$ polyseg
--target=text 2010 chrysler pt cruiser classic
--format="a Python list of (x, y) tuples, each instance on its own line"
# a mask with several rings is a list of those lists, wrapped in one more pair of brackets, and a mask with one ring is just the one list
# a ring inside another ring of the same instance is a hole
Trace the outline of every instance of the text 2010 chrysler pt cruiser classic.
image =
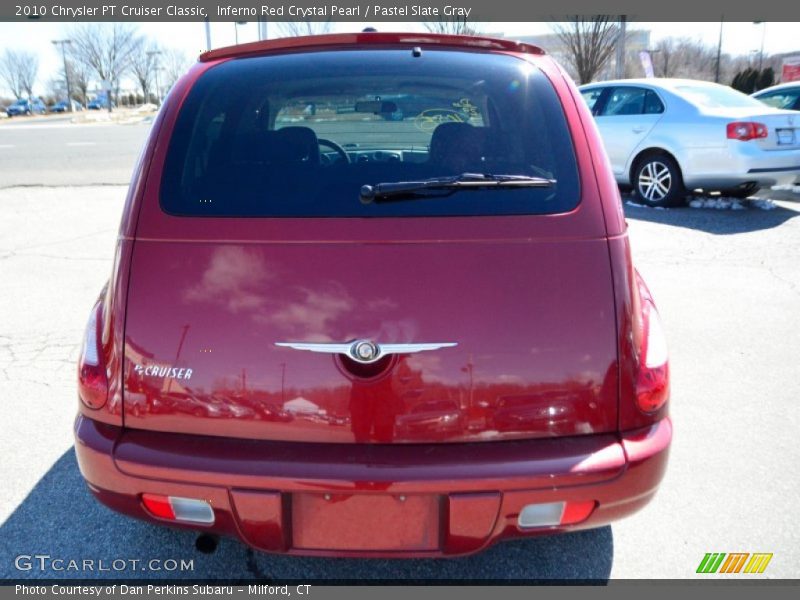
[(75, 428), (79, 466), (96, 498), (116, 510), (148, 521), (236, 537), (262, 551), (341, 556), (445, 556), (475, 552), (500, 539), (601, 526), (640, 509), (653, 497), (665, 470), (671, 433), (666, 345), (652, 298), (633, 267), (619, 194), (590, 112), (563, 71), (538, 48), (505, 40), (421, 34), (360, 33), (267, 41), (208, 52), (170, 91), (136, 167), (124, 212), (111, 280), (91, 313), (79, 367), (80, 412)]

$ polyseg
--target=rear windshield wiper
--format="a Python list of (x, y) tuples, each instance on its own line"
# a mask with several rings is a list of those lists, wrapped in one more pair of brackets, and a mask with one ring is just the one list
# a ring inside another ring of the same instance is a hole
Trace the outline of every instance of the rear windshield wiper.
[(429, 190), (444, 190), (450, 192), (442, 195), (448, 196), (455, 191), (470, 190), (527, 188), (547, 188), (555, 185), (556, 180), (547, 178), (522, 175), (504, 175), (469, 173), (465, 173), (455, 176), (434, 178), (416, 181), (405, 181), (382, 183), (361, 186), (360, 199), (363, 204), (380, 203), (433, 197), (425, 192)]

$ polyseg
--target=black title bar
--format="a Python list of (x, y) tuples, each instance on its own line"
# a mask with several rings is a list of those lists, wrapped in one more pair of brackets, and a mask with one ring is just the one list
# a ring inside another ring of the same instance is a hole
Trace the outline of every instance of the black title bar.
[(387, 0), (340, 0), (335, 2), (298, 0), (268, 2), (252, 1), (162, 0), (105, 1), (87, 0), (34, 0), (24, 3), (4, 0), (0, 6), (0, 21), (18, 22), (31, 20), (54, 21), (114, 21), (125, 22), (186, 21), (328, 21), (370, 22), (466, 20), (470, 22), (511, 21), (555, 21), (577, 15), (625, 15), (634, 21), (793, 21), (800, 18), (800, 11), (795, 3), (784, 0), (764, 0), (737, 4), (724, 0), (654, 2), (638, 0), (561, 0), (557, 2), (527, 2), (519, 0), (465, 0), (408, 2)]

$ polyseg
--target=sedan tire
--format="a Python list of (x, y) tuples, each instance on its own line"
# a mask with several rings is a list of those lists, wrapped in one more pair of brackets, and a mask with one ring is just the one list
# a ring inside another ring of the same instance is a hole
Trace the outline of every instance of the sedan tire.
[(667, 207), (680, 205), (685, 203), (686, 192), (679, 167), (673, 158), (665, 154), (654, 154), (641, 159), (638, 163), (634, 172), (633, 182), (634, 192), (639, 202), (652, 207)]

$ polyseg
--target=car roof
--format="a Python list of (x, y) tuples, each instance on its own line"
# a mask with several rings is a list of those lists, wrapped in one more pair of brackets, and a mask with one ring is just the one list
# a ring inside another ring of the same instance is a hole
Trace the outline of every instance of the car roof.
[(768, 87), (751, 94), (752, 96), (756, 97), (765, 93), (787, 89), (800, 88), (800, 81), (790, 81), (792, 82), (787, 82)]
[(586, 89), (593, 87), (615, 85), (642, 85), (674, 91), (677, 87), (689, 85), (696, 86), (721, 87), (728, 87), (719, 84), (702, 80), (679, 78), (632, 78), (630, 79), (618, 79), (599, 82), (594, 82), (580, 86), (580, 89)]
[(221, 59), (256, 55), (279, 50), (299, 50), (317, 47), (383, 45), (437, 45), (456, 48), (494, 50), (542, 55), (546, 52), (534, 45), (513, 40), (479, 36), (455, 35), (424, 33), (359, 32), (355, 33), (291, 37), (260, 41), (215, 49), (202, 53), (199, 57), (200, 63)]

